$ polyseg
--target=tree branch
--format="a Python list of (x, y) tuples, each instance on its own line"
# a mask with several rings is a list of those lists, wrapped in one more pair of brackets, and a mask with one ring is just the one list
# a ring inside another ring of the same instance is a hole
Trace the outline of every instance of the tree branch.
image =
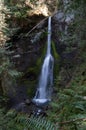
[[(33, 30), (37, 28), (37, 26), (38, 26), (43, 22), (49, 18), (47, 17), (45, 18), (41, 21), (28, 32), (27, 35), (29, 35)], [(57, 12), (53, 13), (51, 17), (52, 17), (58, 12), (56, 11)]]
[(74, 119), (69, 121), (59, 122), (55, 123), (58, 124), (64, 124), (62, 125), (66, 124), (78, 121), (86, 121), (86, 118), (77, 118), (79, 119)]

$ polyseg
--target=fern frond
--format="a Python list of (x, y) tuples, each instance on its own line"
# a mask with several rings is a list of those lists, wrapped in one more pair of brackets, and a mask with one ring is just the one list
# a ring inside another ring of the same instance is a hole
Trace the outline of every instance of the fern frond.
[(50, 121), (43, 117), (36, 117), (32, 115), (31, 117), (26, 117), (28, 116), (19, 115), (21, 116), (17, 116), (17, 121), (23, 124), (24, 124), (26, 129), (29, 128), (32, 130), (56, 130), (56, 129), (53, 123), (50, 122)]

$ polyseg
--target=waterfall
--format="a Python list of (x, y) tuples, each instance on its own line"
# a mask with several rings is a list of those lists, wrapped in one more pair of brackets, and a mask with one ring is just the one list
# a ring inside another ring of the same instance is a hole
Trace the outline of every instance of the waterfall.
[(37, 104), (42, 104), (47, 102), (51, 100), (52, 87), (53, 83), (53, 70), (54, 60), (51, 54), (51, 15), (48, 20), (48, 33), (47, 46), (47, 50), (45, 58), (43, 63), (40, 77), (38, 86), (34, 99), (33, 97), (33, 102), (37, 103), (35, 104), (39, 103)]

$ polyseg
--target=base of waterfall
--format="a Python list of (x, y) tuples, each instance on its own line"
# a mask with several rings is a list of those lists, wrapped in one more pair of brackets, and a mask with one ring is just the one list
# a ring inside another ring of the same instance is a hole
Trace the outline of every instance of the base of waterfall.
[(39, 106), (46, 105), (52, 100), (50, 99), (33, 99), (32, 102), (37, 105)]

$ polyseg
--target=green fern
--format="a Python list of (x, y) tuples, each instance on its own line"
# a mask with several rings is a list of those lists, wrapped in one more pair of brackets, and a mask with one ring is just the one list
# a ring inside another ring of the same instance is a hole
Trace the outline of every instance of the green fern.
[(24, 124), (26, 127), (25, 126), (26, 129), (30, 128), (30, 130), (56, 130), (56, 129), (53, 123), (50, 122), (50, 121), (43, 117), (36, 117), (32, 115), (31, 117), (23, 116), (21, 115), (17, 117), (17, 121), (20, 123)]
[(1, 108), (0, 111), (1, 109), (0, 114), (0, 118), (1, 116), (0, 121), (0, 130), (5, 130), (3, 129), (10, 130), (58, 130), (57, 126), (56, 128), (54, 124), (55, 123), (53, 123), (44, 117), (35, 117), (33, 114), (31, 117), (27, 117), (29, 116), (23, 114), (19, 114), (15, 111), (14, 110), (10, 110), (7, 114), (4, 114), (4, 110), (3, 112)]
[[(75, 87), (72, 87), (68, 89), (64, 89), (64, 90), (59, 92), (58, 97), (58, 101), (55, 103), (51, 103), (52, 108), (52, 112), (54, 116), (56, 113), (57, 117), (53, 117), (55, 121), (53, 122), (57, 121), (59, 124), (61, 130), (61, 128), (62, 126), (64, 130), (66, 129), (71, 130), (75, 130), (77, 127), (77, 130), (79, 130), (79, 126), (83, 126), (83, 124), (85, 128), (86, 127), (86, 123), (85, 125), (86, 119), (86, 99), (84, 99), (83, 93), (79, 93), (83, 87), (79, 86), (77, 87), (78, 86), (73, 86)], [(65, 123), (61, 124), (61, 122), (67, 122), (69, 123)], [(75, 91), (76, 87), (78, 89), (78, 90), (79, 91)], [(84, 118), (85, 120), (85, 121), (83, 120)], [(80, 88), (79, 90), (78, 87)]]

